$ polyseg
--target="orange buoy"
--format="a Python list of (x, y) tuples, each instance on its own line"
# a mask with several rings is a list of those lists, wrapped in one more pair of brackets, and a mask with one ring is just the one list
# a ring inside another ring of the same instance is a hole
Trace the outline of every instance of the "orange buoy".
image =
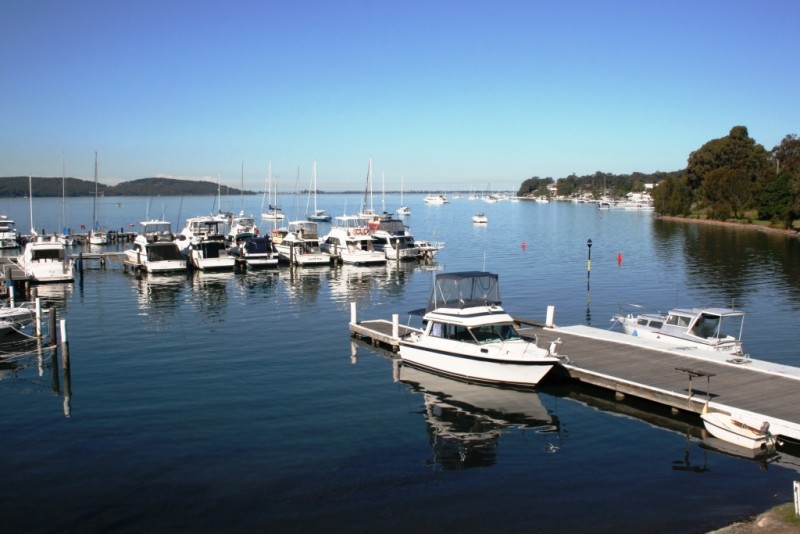
[(621, 266), (623, 261), (622, 255), (621, 252), (619, 252), (617, 258), (618, 266)]

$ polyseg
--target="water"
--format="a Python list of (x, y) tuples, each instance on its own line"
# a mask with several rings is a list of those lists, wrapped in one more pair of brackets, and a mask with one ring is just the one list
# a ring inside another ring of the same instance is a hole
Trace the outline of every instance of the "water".
[[(800, 319), (800, 240), (761, 233), (656, 221), (649, 214), (597, 210), (589, 205), (456, 201), (446, 206), (425, 206), (420, 195), (404, 195), (414, 214), (407, 221), (417, 237), (447, 242), (435, 264), (361, 268), (347, 267), (167, 276), (133, 275), (112, 262), (106, 270), (90, 269), (73, 285), (41, 286), (40, 292), (67, 321), (72, 365), (70, 398), (65, 398), (63, 378), (34, 356), (19, 358), (0, 375), (0, 455), (3, 459), (0, 510), (6, 531), (145, 531), (175, 529), (198, 531), (323, 531), (334, 527), (356, 532), (396, 530), (483, 532), (500, 527), (503, 531), (703, 532), (791, 499), (791, 481), (798, 477), (790, 456), (766, 464), (721, 453), (704, 444), (698, 418), (674, 416), (666, 409), (632, 402), (619, 403), (602, 391), (550, 385), (522, 394), (465, 385), (398, 368), (390, 356), (350, 340), (347, 327), (351, 301), (357, 301), (360, 318), (389, 318), (425, 304), (434, 272), (482, 269), (499, 272), (505, 307), (518, 316), (543, 320), (547, 304), (556, 306), (556, 323), (608, 327), (619, 303), (638, 303), (657, 310), (679, 305), (731, 305), (746, 309), (745, 348), (755, 358), (800, 366), (796, 340)], [(125, 230), (147, 215), (175, 221), (216, 209), (213, 198), (118, 199), (103, 199), (104, 225)], [(34, 199), (35, 227), (53, 230), (62, 227), (60, 199)], [(67, 200), (67, 223), (74, 229), (91, 221), (92, 199)], [(361, 198), (321, 194), (317, 204), (334, 214), (357, 209)], [(1, 209), (26, 230), (29, 221), (28, 200), (0, 200)], [(305, 198), (287, 196), (282, 206), (290, 218), (305, 211)], [(481, 210), (490, 218), (487, 226), (473, 226), (470, 216)], [(245, 198), (245, 212), (259, 213), (260, 198)], [(588, 238), (593, 242), (587, 293)], [(222, 208), (239, 211), (238, 197)], [(400, 205), (392, 195), (385, 206)]]

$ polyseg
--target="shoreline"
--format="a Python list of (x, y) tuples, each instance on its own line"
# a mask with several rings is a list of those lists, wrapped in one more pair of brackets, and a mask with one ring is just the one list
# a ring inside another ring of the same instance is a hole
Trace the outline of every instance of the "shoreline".
[(794, 502), (789, 502), (777, 505), (761, 513), (744, 520), (735, 522), (727, 526), (709, 532), (706, 534), (754, 534), (758, 533), (783, 534), (797, 533), (800, 529), (798, 529), (798, 520), (794, 516)]
[(711, 225), (721, 226), (733, 228), (758, 230), (763, 232), (781, 234), (789, 236), (800, 236), (800, 231), (792, 229), (783, 229), (761, 226), (750, 223), (740, 223), (723, 221), (708, 219), (700, 219), (672, 216), (655, 215), (656, 219), (668, 221), (692, 223)]

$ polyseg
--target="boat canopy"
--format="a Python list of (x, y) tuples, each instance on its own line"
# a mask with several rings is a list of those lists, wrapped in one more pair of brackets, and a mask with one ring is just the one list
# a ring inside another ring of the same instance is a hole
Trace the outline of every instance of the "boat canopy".
[(498, 275), (493, 273), (477, 271), (470, 272), (444, 273), (437, 275), (426, 310), (428, 312), (438, 308), (454, 308), (459, 309), (482, 306), (501, 305)]

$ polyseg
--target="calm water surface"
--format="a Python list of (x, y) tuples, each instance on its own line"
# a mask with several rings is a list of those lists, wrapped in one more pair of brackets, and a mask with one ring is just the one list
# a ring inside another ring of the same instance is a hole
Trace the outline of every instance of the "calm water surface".
[[(0, 377), (2, 478), (0, 506), (5, 531), (145, 531), (175, 529), (198, 531), (323, 531), (334, 527), (356, 532), (460, 530), (466, 532), (504, 531), (657, 532), (704, 532), (791, 499), (791, 481), (799, 477), (800, 461), (786, 455), (768, 464), (721, 453), (704, 440), (698, 419), (633, 402), (619, 403), (603, 392), (545, 384), (536, 392), (523, 393), (464, 384), (398, 366), (391, 356), (349, 339), (349, 302), (357, 301), (360, 318), (389, 318), (425, 304), (434, 272), (481, 269), (499, 272), (505, 305), (513, 314), (543, 320), (547, 304), (556, 306), (556, 323), (607, 327), (620, 302), (664, 310), (675, 305), (734, 305), (748, 311), (744, 340), (752, 357), (800, 366), (800, 241), (782, 236), (656, 221), (648, 214), (597, 210), (591, 205), (458, 201), (446, 206), (425, 206), (421, 196), (405, 195), (414, 213), (407, 222), (417, 237), (447, 242), (435, 264), (358, 268), (350, 267), (168, 276), (136, 275), (111, 262), (106, 270), (90, 269), (73, 285), (41, 286), (40, 292), (67, 321), (72, 367), (69, 398), (62, 377), (33, 354), (3, 361)], [(106, 199), (100, 205), (105, 226), (126, 230), (149, 214), (175, 221), (217, 209), (213, 198)], [(64, 226), (60, 199), (34, 199), (34, 226), (51, 231)], [(91, 198), (67, 201), (65, 223), (74, 230), (91, 223)], [(361, 198), (322, 194), (317, 203), (332, 213), (352, 212)], [(28, 200), (0, 200), (0, 210), (29, 229)], [(305, 199), (287, 195), (283, 208), (291, 217), (305, 212)], [(489, 216), (488, 226), (474, 226), (469, 218), (480, 210)], [(258, 214), (262, 199), (249, 196), (243, 209)], [(588, 238), (592, 239), (590, 288), (587, 293)], [(239, 211), (239, 199), (227, 201), (226, 209)], [(389, 196), (385, 207), (393, 209), (400, 199)]]

